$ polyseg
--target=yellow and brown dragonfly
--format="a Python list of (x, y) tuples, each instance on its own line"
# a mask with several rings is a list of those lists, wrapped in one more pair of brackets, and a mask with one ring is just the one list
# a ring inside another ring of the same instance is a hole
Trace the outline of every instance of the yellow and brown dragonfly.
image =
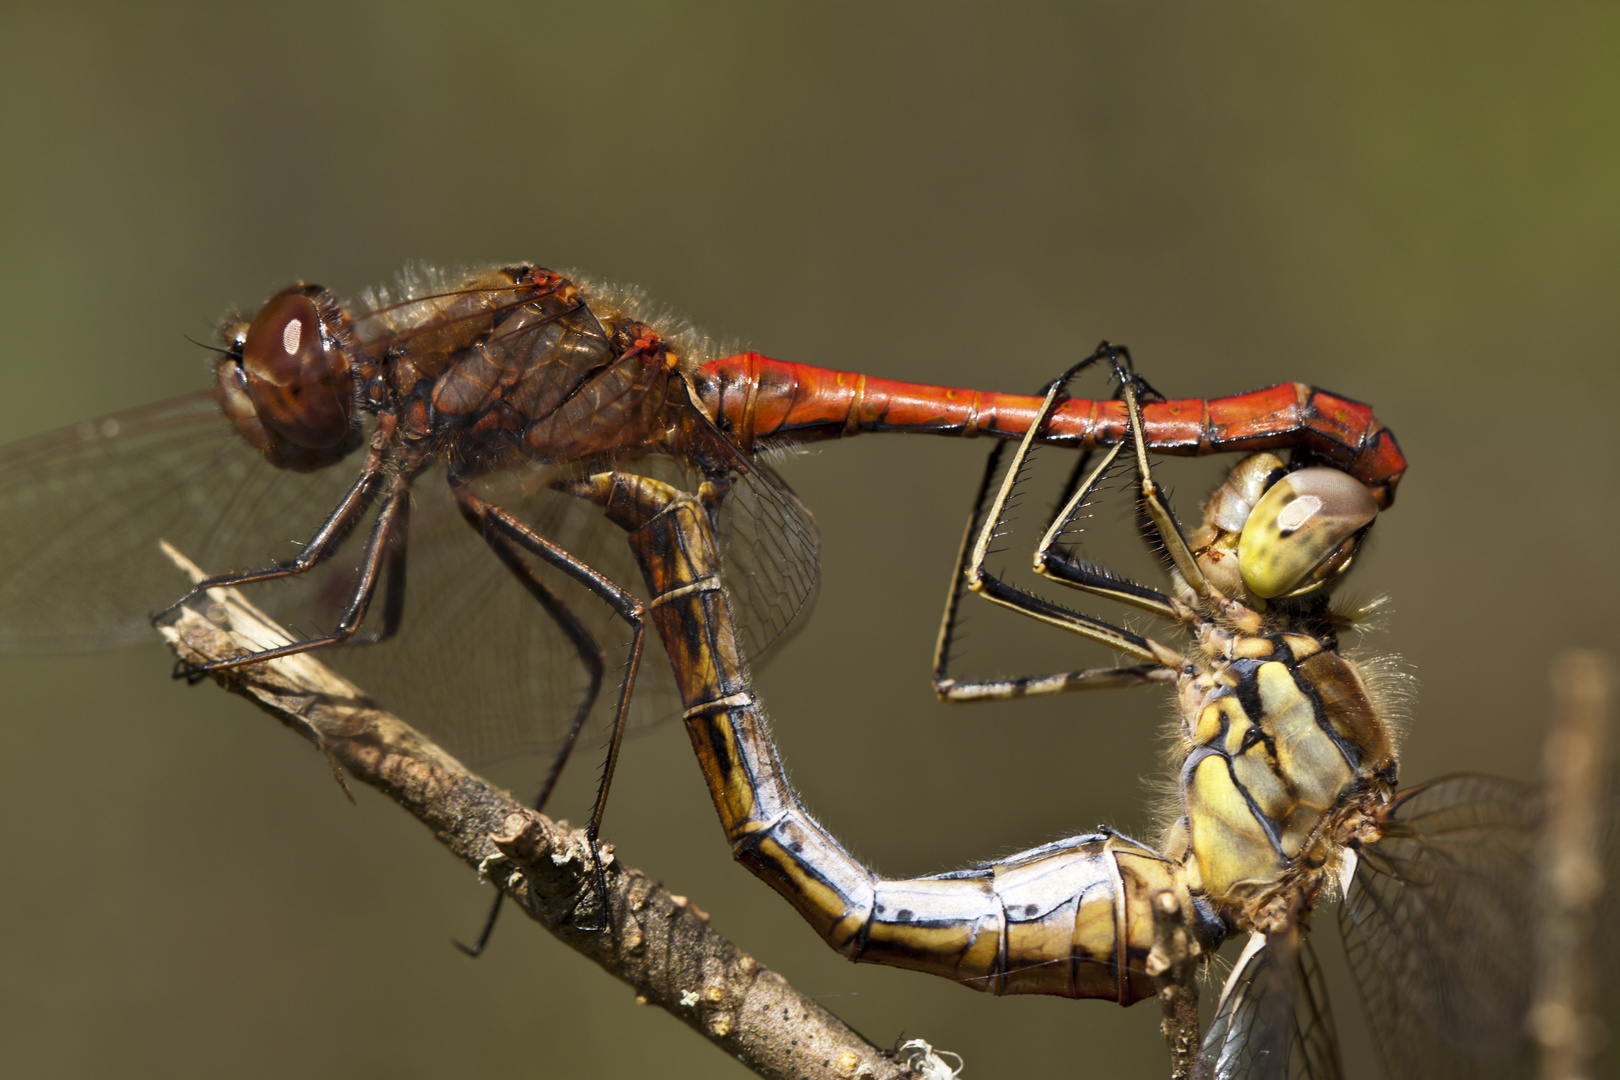
[[(577, 487), (628, 531), (655, 599), (651, 603), (685, 699), (687, 726), (735, 857), (781, 893), (832, 947), (852, 959), (930, 972), (982, 991), (1104, 998), (1126, 1006), (1159, 994), (1177, 960), (1164, 947), (1179, 940), (1183, 960), (1211, 956), (1227, 937), (1248, 936), (1198, 1048), (1183, 1047), (1177, 1075), (1257, 1079), (1341, 1076), (1336, 1036), (1308, 930), (1320, 906), (1336, 898), (1353, 965), (1388, 1071), (1402, 1077), (1515, 1075), (1523, 1066), (1530, 976), (1530, 858), (1538, 807), (1530, 790), (1503, 779), (1459, 775), (1400, 789), (1394, 733), (1355, 663), (1341, 655), (1330, 591), (1349, 569), (1380, 507), (1369, 488), (1341, 470), (1258, 454), (1240, 461), (1209, 503), (1200, 530), (1185, 537), (1153, 476), (1140, 418), (1147, 387), (1130, 371), (1125, 353), (1105, 346), (1085, 363), (1111, 367), (1131, 429), (1078, 484), (1035, 556), (1049, 579), (1153, 615), (1187, 636), (1181, 649), (1029, 594), (987, 573), (984, 558), (1035, 441), (1024, 439), (999, 489), (987, 482), (958, 565), (966, 584), (1000, 603), (1127, 655), (1130, 665), (945, 688), (960, 699), (1164, 682), (1178, 697), (1177, 810), (1153, 846), (1110, 831), (1078, 836), (959, 871), (906, 880), (885, 879), (858, 861), (806, 812), (784, 774), (750, 682), (702, 500), (641, 477), (600, 473)], [(1162, 555), (1170, 585), (1166, 592), (1128, 581), (1061, 549), (1064, 524), (1123, 453), (1135, 465), (1148, 543)], [(1066, 379), (1053, 383), (1042, 414), (1057, 408)]]

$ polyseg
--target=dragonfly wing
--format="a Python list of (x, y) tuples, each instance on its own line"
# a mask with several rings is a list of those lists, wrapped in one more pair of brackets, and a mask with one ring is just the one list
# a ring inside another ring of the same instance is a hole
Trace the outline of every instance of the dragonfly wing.
[(0, 649), (11, 651), (74, 651), (156, 640), (148, 618), (184, 593), (190, 583), (157, 548), (164, 538), (211, 571), (261, 567), (294, 554), (353, 481), (356, 471), (345, 464), (317, 472), (297, 473), (275, 468), (234, 432), (206, 391), (88, 421), (0, 448)]
[(1342, 1080), (1337, 1041), (1319, 965), (1308, 943), (1296, 927), (1268, 935), (1254, 934), (1225, 983), (1215, 1014), (1203, 1041), (1199, 1056), (1205, 1075), (1215, 1080)]
[[(321, 658), (351, 678), (385, 706), (428, 733), (463, 761), (485, 764), (525, 754), (553, 752), (565, 738), (574, 713), (589, 691), (589, 671), (568, 633), (518, 581), (476, 531), (461, 516), (440, 468), (433, 468), (414, 483), (405, 564), (404, 610), (394, 633), (383, 640), (323, 650)], [(479, 484), (479, 492), (520, 517), (536, 531), (628, 591), (640, 593), (640, 580), (623, 533), (607, 523), (594, 505), (549, 490), (519, 491), (512, 477), (495, 477)], [(603, 678), (592, 725), (609, 716), (626, 659), (631, 628), (600, 598), (535, 557), (523, 555), (524, 564), (558, 596), (601, 653)], [(645, 652), (632, 702), (633, 719), (644, 726), (657, 717), (677, 714), (673, 684), (657, 648)], [(362, 628), (361, 638), (378, 629), (389, 583), (385, 577)], [(579, 748), (594, 755), (600, 736), (587, 732)], [(328, 587), (329, 596), (342, 597), (348, 590)]]
[(1339, 914), (1348, 956), (1388, 1075), (1401, 1078), (1502, 1077), (1525, 1075), (1530, 1065), (1525, 1027), (1534, 959), (1531, 849), (1540, 817), (1538, 801), (1530, 789), (1505, 779), (1457, 774), (1406, 790), (1389, 809), (1383, 838), (1364, 846)]
[(707, 417), (688, 388), (689, 408), (683, 409), (681, 437), (688, 455), (704, 470), (725, 472), (730, 485), (722, 502), (717, 531), (724, 579), (744, 653), (753, 659), (768, 650), (812, 604), (817, 587), (819, 564), (819, 536), (812, 514), (772, 468), (745, 455)]
[[(0, 651), (55, 652), (105, 648), (158, 640), (149, 618), (184, 594), (190, 582), (157, 547), (162, 538), (210, 573), (260, 568), (294, 555), (356, 479), (358, 454), (318, 473), (297, 473), (271, 466), (223, 419), (211, 393), (202, 392), (89, 421), (0, 448)], [(456, 509), (439, 470), (413, 484), (405, 615), (397, 635), (377, 645), (327, 648), (319, 656), (468, 759), (484, 761), (555, 748), (587, 686), (585, 671), (571, 642), (514, 580)], [(246, 595), (298, 638), (328, 631), (352, 592), (372, 512), (366, 516), (328, 560), (300, 579), (247, 586)], [(536, 524), (632, 587), (640, 580), (621, 533), (606, 524), (595, 507), (552, 493)], [(567, 600), (604, 648), (608, 687), (623, 662), (628, 630), (600, 601), (577, 590)], [(673, 682), (658, 660), (644, 666), (644, 713), (673, 714)], [(386, 578), (362, 631), (377, 628)]]
[[(457, 513), (439, 468), (415, 480), (407, 556), (405, 614), (395, 634), (383, 642), (329, 653), (333, 663), (459, 755), (477, 763), (557, 748), (590, 684), (575, 638), (558, 626)], [(784, 634), (813, 598), (817, 566), (816, 533), (809, 512), (772, 472), (751, 462), (694, 407), (677, 410), (688, 454), (630, 456), (615, 448), (562, 467), (513, 459), (478, 476), (471, 484), (479, 496), (514, 513), (542, 536), (625, 591), (647, 599), (625, 533), (609, 524), (597, 506), (553, 489), (556, 480), (617, 468), (697, 493), (704, 479), (727, 478), (717, 529), (723, 571), (745, 655), (756, 657)], [(524, 564), (566, 603), (572, 618), (601, 651), (605, 675), (592, 725), (609, 718), (632, 632), (603, 599), (532, 556), (523, 555)], [(633, 731), (679, 713), (679, 696), (667, 663), (651, 649), (639, 669), (629, 717)], [(637, 399), (649, 387), (607, 381), (591, 399), (593, 411)], [(569, 331), (573, 324), (561, 319), (513, 329), (511, 319), (492, 339), (513, 347), (517, 335)], [(606, 341), (582, 332), (577, 352), (588, 353)], [(582, 748), (601, 743), (595, 734), (585, 736)]]
[(1294, 1001), (1294, 1077), (1308, 1077), (1312, 1080), (1342, 1080), (1343, 1072), (1332, 1014), (1320, 963), (1308, 938), (1303, 941), (1298, 960)]
[[(456, 754), (476, 764), (557, 749), (590, 683), (574, 642), (511, 575), (455, 508), (440, 468), (432, 469), (413, 484), (404, 616), (394, 636), (375, 644), (328, 650), (324, 658)], [(780, 639), (814, 594), (815, 531), (807, 510), (768, 473), (738, 459), (720, 514), (723, 571), (746, 652), (752, 658)], [(591, 503), (552, 489), (563, 469), (522, 464), (474, 480), (478, 495), (514, 513), (541, 535), (645, 602), (645, 588), (626, 536)], [(603, 653), (606, 678), (580, 749), (593, 754), (603, 739), (628, 651), (631, 629), (605, 602), (554, 568), (525, 555), (525, 563), (560, 596)], [(631, 702), (632, 731), (680, 714), (680, 697), (661, 649), (648, 644)], [(566, 470), (620, 467), (695, 493), (702, 477), (670, 458), (651, 456), (622, 463), (611, 461)], [(365, 630), (375, 626), (381, 600), (375, 601)]]
[(719, 540), (722, 558), (722, 573), (735, 609), (742, 648), (750, 658), (759, 657), (785, 639), (813, 605), (818, 579), (818, 531), (810, 511), (772, 469), (756, 463), (733, 486), (721, 518)]

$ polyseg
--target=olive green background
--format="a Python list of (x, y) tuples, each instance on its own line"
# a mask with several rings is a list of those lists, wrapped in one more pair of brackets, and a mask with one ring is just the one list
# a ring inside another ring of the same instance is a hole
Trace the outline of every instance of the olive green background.
[[(1395, 602), (1370, 651), (1400, 654), (1421, 681), (1402, 762), (1409, 781), (1463, 768), (1535, 776), (1553, 655), (1576, 644), (1616, 651), (1620, 233), (1620, 18), (1602, 6), (1245, 5), (1188, 13), (1176, 6), (461, 4), (90, 7), (4, 5), (0, 21), (0, 442), (200, 386), (207, 362), (182, 336), (205, 337), (220, 313), (303, 277), (351, 294), (415, 258), (452, 264), (524, 259), (641, 285), (712, 332), (787, 359), (986, 389), (1029, 390), (1103, 337), (1131, 344), (1142, 370), (1172, 396), (1210, 396), (1296, 378), (1375, 404), (1414, 462), (1354, 587)], [(156, 646), (88, 658), (0, 660), (0, 1073), (11, 1076), (742, 1076), (718, 1051), (534, 928), (510, 921), (487, 958), (470, 964), (448, 946), (479, 923), (488, 893), (406, 816), (365, 790), (351, 808), (309, 746), (233, 698), (172, 683)], [(935, 621), (983, 446), (871, 436), (784, 465), (824, 530), (824, 579), (812, 624), (760, 678), (786, 760), (810, 807), (858, 852), (892, 875), (934, 872), (1109, 823), (1144, 834), (1167, 704), (1153, 691), (952, 710), (934, 702), (926, 679)], [(729, 857), (682, 732), (672, 724), (628, 745), (605, 829), (621, 855), (712, 912), (715, 926), (879, 1042), (917, 1035), (965, 1056), (968, 1076), (1163, 1076), (1154, 1007), (984, 996), (916, 974), (848, 965)], [(965, 662), (987, 672), (1069, 644), (991, 611), (973, 611)], [(1352, 1076), (1373, 1075), (1354, 993), (1334, 983)], [(579, 819), (591, 770), (576, 767), (557, 811)], [(526, 790), (530, 772), (511, 766), (495, 775)]]

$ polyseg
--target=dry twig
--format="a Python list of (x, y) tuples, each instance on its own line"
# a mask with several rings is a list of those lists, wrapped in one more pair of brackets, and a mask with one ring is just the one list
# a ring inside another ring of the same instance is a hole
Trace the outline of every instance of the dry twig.
[[(414, 815), (456, 856), (489, 876), (531, 919), (637, 991), (638, 1001), (665, 1009), (762, 1077), (826, 1080), (898, 1080), (910, 1071), (714, 931), (699, 908), (612, 858), (610, 846), (603, 844), (609, 895), (609, 930), (603, 930), (584, 831), (563, 829), (481, 779), (409, 725), (372, 705), (361, 691), (306, 653), (215, 674), (219, 683), (248, 699), (313, 742), (334, 766), (380, 791)], [(232, 590), (211, 590), (207, 617), (188, 610), (161, 631), (182, 660), (191, 663), (226, 658), (286, 641), (284, 633)], [(199, 581), (201, 573), (172, 550), (170, 555)]]
[(1200, 1047), (1199, 996), (1196, 978), (1201, 950), (1188, 931), (1179, 900), (1173, 891), (1166, 889), (1153, 895), (1154, 944), (1146, 962), (1146, 969), (1156, 980), (1162, 1011), (1161, 1029), (1171, 1060), (1171, 1080), (1187, 1080), (1198, 1075), (1198, 1056)]
[(1583, 651), (1566, 654), (1554, 665), (1553, 684), (1557, 706), (1545, 748), (1548, 802), (1540, 870), (1543, 910), (1538, 929), (1539, 962), (1530, 1020), (1531, 1032), (1539, 1047), (1541, 1080), (1590, 1080), (1606, 1037), (1598, 1003), (1604, 990), (1593, 958), (1606, 875), (1603, 844), (1608, 795), (1607, 738), (1613, 699), (1613, 671), (1604, 657)]

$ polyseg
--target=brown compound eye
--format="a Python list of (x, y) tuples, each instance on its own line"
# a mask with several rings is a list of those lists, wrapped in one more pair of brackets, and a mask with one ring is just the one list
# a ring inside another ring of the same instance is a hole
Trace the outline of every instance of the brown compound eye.
[(353, 379), (348, 359), (339, 348), (328, 348), (323, 337), (319, 311), (313, 301), (301, 292), (278, 297), (265, 305), (248, 329), (242, 347), (241, 367), (245, 377), (245, 390), (258, 420), (266, 429), (297, 446), (316, 450), (336, 446), (347, 438), (354, 406)]
[(1277, 481), (1255, 505), (1243, 527), (1239, 545), (1239, 568), (1247, 588), (1263, 600), (1301, 595), (1321, 587), (1348, 568), (1366, 529), (1379, 511), (1370, 490), (1350, 476), (1333, 468), (1313, 467), (1290, 474)]

